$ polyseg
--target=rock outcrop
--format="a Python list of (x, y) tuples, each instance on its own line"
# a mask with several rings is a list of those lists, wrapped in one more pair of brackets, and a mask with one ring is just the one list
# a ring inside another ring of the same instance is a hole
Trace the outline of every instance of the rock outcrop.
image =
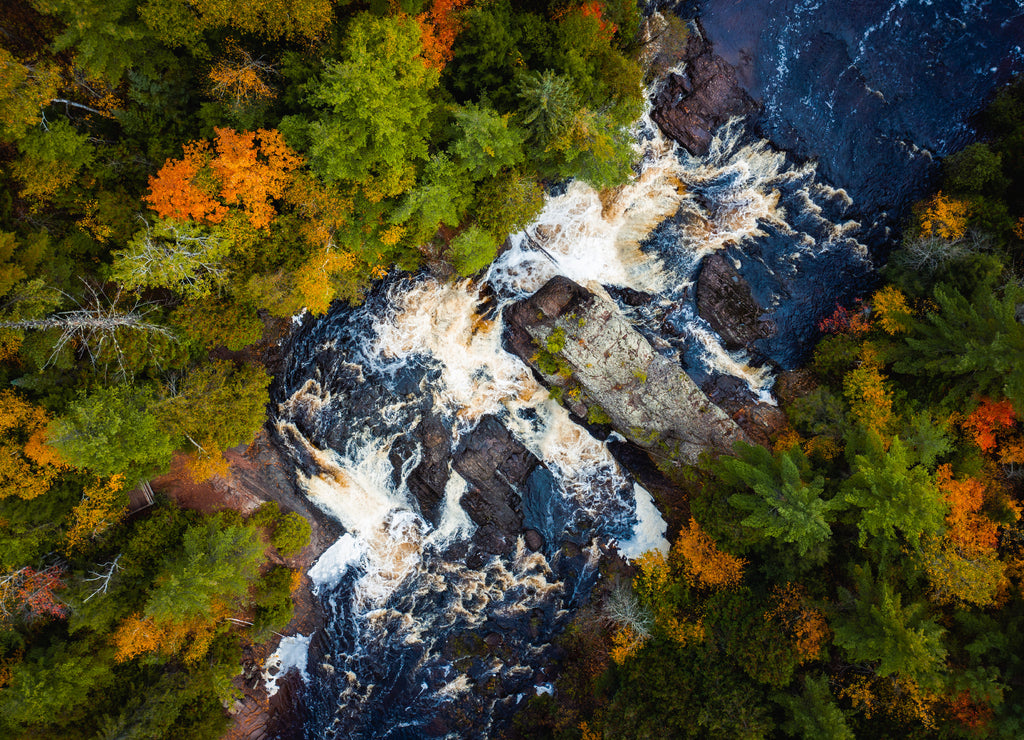
[(451, 451), (451, 432), (437, 416), (427, 415), (419, 426), (416, 434), (421, 444), (422, 458), (407, 480), (407, 486), (418, 501), (424, 518), (436, 525), (439, 519), (441, 506), (449, 475), (448, 463)]
[(469, 490), (462, 497), (462, 506), (479, 528), (474, 540), (479, 547), (493, 553), (510, 551), (523, 527), (521, 500), (531, 474), (541, 462), (512, 436), (496, 417), (489, 415), (482, 418), (475, 429), (463, 440), (452, 458), (452, 466), (469, 484)]
[(699, 33), (691, 33), (683, 56), (685, 64), (681, 73), (669, 73), (651, 101), (654, 107), (651, 117), (667, 135), (696, 156), (702, 156), (708, 151), (716, 129), (732, 117), (755, 112), (759, 107), (740, 85), (733, 67), (713, 52), (710, 44), (705, 41)]
[(699, 315), (707, 321), (721, 337), (724, 347), (733, 350), (750, 347), (756, 340), (773, 336), (777, 330), (774, 323), (764, 316), (764, 312), (754, 299), (749, 285), (728, 260), (720, 254), (712, 254), (704, 259), (696, 285), (696, 300)]
[(595, 295), (563, 276), (553, 278), (531, 297), (514, 305), (506, 317), (510, 332), (508, 345), (537, 371), (571, 411), (580, 417), (607, 420), (618, 432), (648, 451), (677, 456), (692, 462), (704, 449), (727, 449), (734, 440), (745, 438), (739, 427), (700, 390), (678, 364), (656, 353), (646, 339), (629, 324), (615, 305)]

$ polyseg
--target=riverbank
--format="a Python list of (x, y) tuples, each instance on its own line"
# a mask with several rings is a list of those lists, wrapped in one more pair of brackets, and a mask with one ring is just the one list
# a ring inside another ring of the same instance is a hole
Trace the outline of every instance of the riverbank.
[(310, 523), (311, 543), (291, 559), (272, 556), (272, 565), (282, 564), (302, 573), (302, 581), (294, 594), (295, 616), (281, 634), (266, 642), (243, 646), (242, 670), (233, 683), (243, 696), (228, 709), (235, 719), (224, 740), (254, 740), (289, 737), (301, 723), (293, 722), (295, 681), (284, 680), (281, 690), (273, 696), (268, 696), (262, 673), (268, 659), (277, 649), (283, 635), (310, 634), (323, 624), (323, 616), (306, 572), (319, 557), (341, 535), (338, 526), (305, 500), (296, 487), (288, 462), (274, 442), (265, 426), (250, 445), (228, 450), (225, 455), (230, 464), (230, 477), (216, 476), (199, 484), (190, 480), (183, 457), (175, 457), (169, 473), (152, 480), (153, 491), (167, 496), (181, 507), (207, 513), (230, 510), (248, 515), (264, 502), (276, 502), (284, 512), (296, 511)]

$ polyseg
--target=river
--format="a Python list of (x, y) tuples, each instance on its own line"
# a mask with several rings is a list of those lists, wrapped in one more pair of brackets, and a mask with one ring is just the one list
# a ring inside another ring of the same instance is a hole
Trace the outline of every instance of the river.
[[(865, 235), (874, 233), (852, 193), (838, 186), (862, 177), (820, 147), (828, 178), (815, 163), (778, 149), (755, 131), (781, 132), (789, 94), (758, 71), (765, 111), (759, 122), (734, 121), (719, 131), (707, 156), (692, 157), (664, 139), (646, 117), (636, 124), (636, 177), (630, 184), (605, 197), (580, 182), (548, 196), (541, 216), (511, 243), (481, 281), (442, 281), (427, 274), (387, 276), (361, 307), (336, 306), (322, 319), (304, 318), (292, 337), (286, 371), (277, 379), (275, 429), (295, 464), (297, 480), (310, 500), (342, 525), (346, 532), (310, 571), (327, 616), (327, 626), (313, 637), (305, 672), (305, 736), (312, 738), (488, 737), (531, 694), (550, 689), (551, 641), (594, 587), (602, 554), (615, 545), (627, 559), (653, 548), (666, 549), (665, 526), (649, 495), (613, 457), (606, 442), (572, 420), (519, 359), (502, 348), (503, 312), (558, 274), (611, 299), (662, 355), (678, 360), (699, 383), (732, 376), (752, 401), (770, 402), (774, 374), (799, 363), (816, 337), (818, 319), (868, 286), (872, 265)], [(438, 500), (425, 498), (417, 481), (433, 451), (458, 451), (483, 419), (495, 419), (541, 463), (515, 501), (524, 526), (542, 534), (543, 545), (533, 552), (520, 531), (504, 551), (488, 546), (461, 504), (469, 486), (449, 462), (431, 473)], [(747, 352), (727, 352), (708, 323), (697, 315), (693, 286), (703, 256), (722, 253), (740, 272), (779, 330)], [(786, 34), (769, 26), (752, 47), (761, 50)], [(961, 110), (946, 121), (953, 143), (964, 120)], [(720, 24), (726, 3), (710, 3), (706, 12)], [(801, 3), (794, 24), (817, 11)]]

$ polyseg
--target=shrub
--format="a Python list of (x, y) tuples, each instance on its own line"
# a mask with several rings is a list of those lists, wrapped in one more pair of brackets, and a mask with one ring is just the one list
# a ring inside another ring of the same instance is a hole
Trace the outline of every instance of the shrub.
[(271, 544), (285, 557), (291, 557), (297, 554), (310, 543), (311, 535), (311, 528), (308, 522), (301, 515), (291, 512), (279, 518), (271, 538)]

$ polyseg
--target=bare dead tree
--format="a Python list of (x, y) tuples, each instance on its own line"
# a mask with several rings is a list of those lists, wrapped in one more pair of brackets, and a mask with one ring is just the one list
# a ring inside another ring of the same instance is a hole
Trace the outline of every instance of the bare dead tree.
[(614, 587), (604, 603), (603, 610), (603, 616), (610, 624), (629, 630), (641, 640), (648, 640), (652, 634), (652, 616), (639, 602), (629, 585), (620, 583)]
[[(115, 574), (120, 569), (119, 562), (121, 553), (112, 561), (97, 566), (100, 570), (90, 571), (90, 577), (85, 578), (84, 581), (96, 584), (93, 591), (83, 600), (86, 602), (97, 595), (106, 593)], [(101, 569), (106, 568), (105, 572)]]
[(120, 375), (125, 378), (129, 374), (124, 363), (124, 354), (118, 339), (118, 333), (125, 330), (143, 332), (162, 336), (176, 342), (174, 334), (164, 326), (146, 321), (146, 317), (157, 308), (156, 304), (143, 302), (137, 296), (132, 304), (120, 305), (123, 293), (119, 287), (114, 297), (109, 298), (101, 288), (96, 288), (86, 283), (86, 288), (91, 298), (85, 305), (65, 293), (61, 294), (78, 304), (76, 308), (55, 313), (45, 318), (0, 321), (0, 329), (29, 330), (58, 329), (61, 333), (46, 364), (50, 363), (70, 342), (82, 349), (94, 366), (106, 350), (111, 350), (115, 356)]

